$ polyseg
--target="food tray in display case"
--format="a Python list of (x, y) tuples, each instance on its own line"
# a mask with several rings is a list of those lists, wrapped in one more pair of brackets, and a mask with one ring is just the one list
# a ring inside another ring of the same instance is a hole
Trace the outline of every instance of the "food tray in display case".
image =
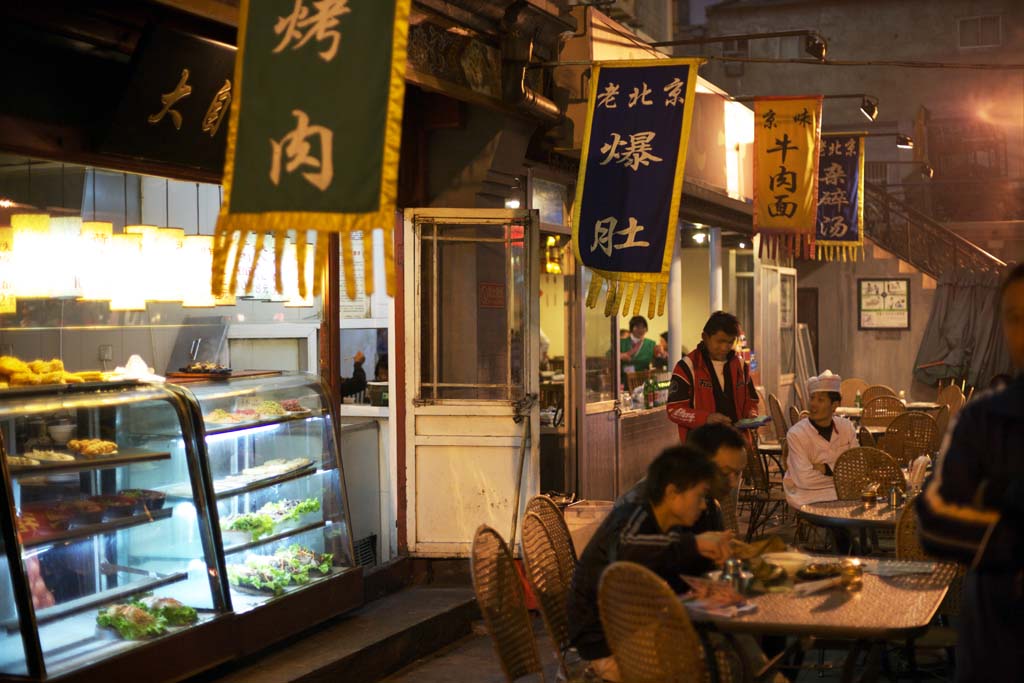
[[(361, 582), (361, 573), (353, 560), (344, 477), (338, 456), (336, 427), (322, 383), (317, 376), (300, 373), (280, 373), (273, 376), (238, 377), (208, 382), (192, 382), (177, 388), (194, 407), (194, 421), (201, 424), (214, 529), (224, 556), (226, 580), (234, 612), (247, 614), (239, 623), (247, 643), (267, 642), (271, 619), (277, 629), (284, 622), (305, 620), (306, 626), (339, 613), (335, 605), (344, 586)], [(179, 484), (165, 489), (170, 498), (179, 494)]]
[[(0, 448), (3, 452), (0, 516), (5, 561), (0, 577), (0, 603), (0, 676), (94, 680), (136, 674), (146, 679), (147, 649), (186, 650), (196, 653), (173, 661), (160, 676), (175, 677), (194, 670), (208, 643), (227, 642), (230, 601), (223, 584), (216, 578), (220, 564), (210, 520), (210, 504), (201, 475), (201, 451), (191, 433), (190, 408), (177, 393), (166, 387), (136, 383), (40, 386), (0, 394)], [(182, 494), (172, 503), (157, 489), (172, 482)], [(55, 442), (48, 434), (57, 431), (72, 434), (65, 443)], [(56, 424), (69, 425), (61, 431), (48, 428)]]

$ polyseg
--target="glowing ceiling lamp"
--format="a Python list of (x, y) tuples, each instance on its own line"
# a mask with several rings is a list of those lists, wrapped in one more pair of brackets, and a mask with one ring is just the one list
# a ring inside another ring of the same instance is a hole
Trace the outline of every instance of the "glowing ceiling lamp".
[(89, 301), (109, 301), (113, 294), (114, 271), (109, 262), (113, 227), (112, 223), (100, 221), (88, 221), (82, 223), (79, 242), (81, 250), (78, 270), (81, 283), (81, 299)]
[(16, 313), (16, 298), (14, 280), (13, 231), (12, 227), (0, 227), (0, 314)]
[(112, 291), (110, 311), (146, 311), (146, 298), (142, 282), (146, 279), (146, 264), (143, 258), (143, 246), (144, 238), (143, 234), (134, 234), (117, 234), (112, 237), (110, 250), (111, 256), (110, 267), (117, 270), (117, 276)]
[(184, 238), (184, 254), (186, 266), (182, 273), (184, 297), (181, 305), (186, 308), (213, 307), (217, 305), (217, 298), (211, 293), (210, 280), (213, 258), (213, 237), (206, 235), (189, 235)]
[(19, 298), (44, 298), (50, 295), (51, 283), (49, 266), (51, 258), (49, 232), (50, 215), (41, 213), (13, 214), (11, 218), (13, 249), (16, 254), (14, 273), (14, 290)]
[(124, 226), (124, 234), (140, 237), (140, 250), (139, 259), (142, 263), (142, 267), (138, 269), (138, 273), (135, 287), (138, 292), (132, 296), (140, 297), (144, 300), (156, 300), (161, 293), (160, 275), (162, 268), (162, 259), (158, 249), (159, 227), (155, 225), (141, 224)]
[(83, 222), (79, 216), (53, 217), (49, 222), (49, 251), (51, 255), (47, 265), (51, 281), (50, 288), (50, 296), (56, 298), (75, 298), (81, 295), (79, 272), (81, 253), (80, 233)]
[(159, 266), (155, 272), (156, 282), (152, 298), (156, 301), (182, 301), (184, 295), (181, 280), (185, 266), (184, 256), (185, 232), (183, 228), (166, 227), (157, 229), (156, 237), (153, 243), (159, 260)]

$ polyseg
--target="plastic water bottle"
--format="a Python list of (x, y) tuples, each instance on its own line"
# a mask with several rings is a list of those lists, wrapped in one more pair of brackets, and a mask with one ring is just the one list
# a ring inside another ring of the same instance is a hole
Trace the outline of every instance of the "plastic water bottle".
[(859, 389), (856, 393), (854, 402), (856, 408), (862, 408), (862, 397), (861, 392)]

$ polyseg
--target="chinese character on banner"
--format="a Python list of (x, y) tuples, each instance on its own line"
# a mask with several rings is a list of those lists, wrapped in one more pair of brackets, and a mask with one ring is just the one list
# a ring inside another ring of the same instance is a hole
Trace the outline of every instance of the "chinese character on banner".
[[(274, 290), (284, 292), (284, 273), (296, 279), (299, 298), (306, 299), (309, 284), (314, 295), (320, 294), (329, 252), (327, 235), (339, 233), (346, 295), (352, 300), (357, 292), (353, 253), (354, 235), (370, 239), (374, 230), (383, 230), (388, 294), (394, 293), (393, 227), (396, 198), (410, 0), (265, 0), (241, 0), (239, 16), (239, 44), (234, 76), (215, 96), (202, 122), (203, 130), (214, 136), (225, 110), (229, 108), (227, 155), (224, 172), (224, 200), (216, 227), (211, 291), (236, 290), (241, 269), (246, 293), (252, 285), (262, 253), (269, 252), (274, 262)], [(311, 283), (305, 266), (308, 231), (316, 234)], [(176, 91), (165, 95), (163, 112), (178, 123), (172, 107), (185, 83), (187, 73)], [(257, 247), (251, 263), (241, 258), (242, 248), (254, 236)], [(373, 293), (372, 272), (367, 268), (364, 292)], [(283, 263), (286, 253), (295, 263)]]
[[(822, 96), (808, 97), (768, 97), (755, 99), (754, 209), (754, 231), (759, 234), (762, 254), (774, 257), (780, 250), (798, 257), (811, 256), (817, 222), (819, 198), (818, 187), (818, 154)], [(825, 200), (841, 202), (841, 197), (830, 195)]]
[(687, 143), (692, 117), (699, 59), (667, 59), (639, 62), (594, 64), (573, 219), (573, 242), (577, 260), (593, 273), (586, 306), (595, 307), (604, 284), (608, 283), (604, 312), (609, 316), (630, 310), (639, 315), (646, 294), (648, 318), (664, 314), (669, 268), (677, 223)]
[(864, 156), (863, 133), (822, 136), (819, 156), (817, 225), (815, 236), (815, 253), (818, 259), (833, 261), (855, 261), (863, 248), (863, 210)]

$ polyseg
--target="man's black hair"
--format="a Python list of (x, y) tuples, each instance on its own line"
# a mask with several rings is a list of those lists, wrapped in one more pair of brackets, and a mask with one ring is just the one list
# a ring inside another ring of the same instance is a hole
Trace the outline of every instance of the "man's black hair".
[(642, 325), (646, 329), (648, 329), (648, 322), (643, 316), (637, 315), (630, 318), (629, 323), (629, 331), (631, 332), (634, 327), (638, 325)]
[(663, 332), (660, 334), (660, 338), (665, 340), (667, 343), (669, 336), (668, 332)]
[(740, 433), (730, 425), (718, 423), (719, 424), (706, 424), (690, 431), (687, 438), (686, 445), (699, 449), (711, 457), (723, 446), (736, 449), (746, 449), (746, 442)]
[(710, 337), (719, 332), (723, 332), (732, 337), (738, 337), (741, 332), (739, 321), (735, 315), (724, 311), (716, 311), (708, 319), (703, 329), (703, 333)]
[(1005, 275), (1000, 287), (1000, 301), (1005, 295), (1005, 293), (1009, 286), (1017, 282), (1024, 281), (1024, 263), (1018, 263), (1011, 269)]
[(842, 396), (840, 392), (829, 391), (831, 392), (827, 392), (829, 397), (830, 401), (834, 403), (842, 401)]
[(703, 452), (687, 445), (666, 448), (647, 468), (645, 495), (652, 504), (659, 504), (664, 498), (668, 484), (674, 484), (677, 490), (684, 491), (705, 482), (711, 483), (716, 475), (716, 467), (710, 457)]

